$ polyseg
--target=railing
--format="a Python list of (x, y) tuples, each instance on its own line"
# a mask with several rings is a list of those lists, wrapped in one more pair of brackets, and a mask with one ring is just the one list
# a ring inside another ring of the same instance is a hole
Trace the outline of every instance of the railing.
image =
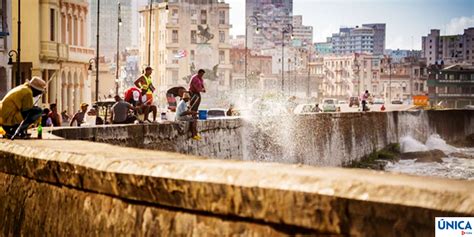
[(90, 48), (69, 45), (69, 61), (83, 62), (87, 62), (92, 58), (94, 57), (95, 51), (94, 49)]

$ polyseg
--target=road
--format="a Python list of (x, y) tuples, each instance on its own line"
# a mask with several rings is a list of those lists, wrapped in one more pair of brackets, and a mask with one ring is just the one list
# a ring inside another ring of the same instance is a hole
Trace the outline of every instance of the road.
[[(413, 105), (405, 105), (407, 104), (400, 105), (396, 105), (388, 104), (390, 105), (385, 105), (386, 109), (385, 111), (394, 111), (407, 110), (413, 107)], [(350, 108), (348, 104), (342, 104), (344, 105), (339, 105), (341, 108), (341, 112), (356, 112), (361, 111), (362, 107), (362, 106), (359, 108), (355, 106), (351, 107)], [(373, 105), (368, 105), (368, 106), (370, 109), (370, 111), (381, 111), (381, 106), (383, 106), (379, 104), (375, 104)]]

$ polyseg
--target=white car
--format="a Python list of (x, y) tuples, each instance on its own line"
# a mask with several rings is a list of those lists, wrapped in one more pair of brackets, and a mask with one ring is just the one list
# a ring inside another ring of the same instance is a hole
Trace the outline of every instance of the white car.
[(316, 113), (316, 105), (314, 104), (299, 104), (294, 110), (293, 112), (296, 114), (301, 114)]
[(325, 98), (327, 99), (323, 99), (323, 111), (326, 112), (336, 112), (336, 109), (337, 99), (329, 98)]

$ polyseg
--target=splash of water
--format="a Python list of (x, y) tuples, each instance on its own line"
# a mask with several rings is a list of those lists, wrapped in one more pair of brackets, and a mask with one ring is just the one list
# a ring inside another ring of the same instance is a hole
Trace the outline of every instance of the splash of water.
[(385, 168), (386, 171), (410, 174), (422, 176), (432, 176), (456, 179), (461, 179), (474, 180), (474, 159), (468, 159), (456, 157), (455, 155), (461, 153), (470, 156), (474, 156), (474, 148), (463, 148), (459, 149), (449, 145), (437, 134), (434, 134), (429, 136), (425, 144), (417, 140), (410, 136), (405, 136), (400, 139), (401, 149), (402, 152), (413, 152), (433, 150), (441, 150), (447, 154), (447, 157), (441, 159), (444, 161), (441, 163), (432, 162), (428, 163), (417, 163), (416, 160), (401, 160), (398, 162), (387, 164)]

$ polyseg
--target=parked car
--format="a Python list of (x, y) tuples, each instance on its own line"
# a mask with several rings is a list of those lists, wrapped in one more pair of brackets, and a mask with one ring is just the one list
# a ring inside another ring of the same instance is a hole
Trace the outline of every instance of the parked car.
[(224, 109), (214, 108), (213, 109), (209, 109), (207, 114), (208, 118), (215, 118), (226, 117), (226, 112), (228, 111)]
[(381, 98), (375, 98), (373, 102), (373, 104), (383, 104), (386, 102)]
[(323, 99), (323, 111), (326, 112), (336, 112), (337, 108), (336, 109), (337, 100), (335, 99), (329, 98), (325, 98), (327, 99)]
[(316, 113), (316, 105), (314, 104), (299, 104), (294, 110), (293, 112), (296, 114), (301, 114)]
[(391, 101), (392, 104), (396, 104), (400, 105), (403, 104), (403, 101), (399, 99), (396, 99)]
[(354, 105), (358, 107), (360, 106), (360, 101), (358, 97), (354, 96), (352, 97), (350, 97), (349, 102), (349, 107), (352, 107)]
[(466, 105), (464, 109), (470, 110), (474, 110), (474, 105)]

